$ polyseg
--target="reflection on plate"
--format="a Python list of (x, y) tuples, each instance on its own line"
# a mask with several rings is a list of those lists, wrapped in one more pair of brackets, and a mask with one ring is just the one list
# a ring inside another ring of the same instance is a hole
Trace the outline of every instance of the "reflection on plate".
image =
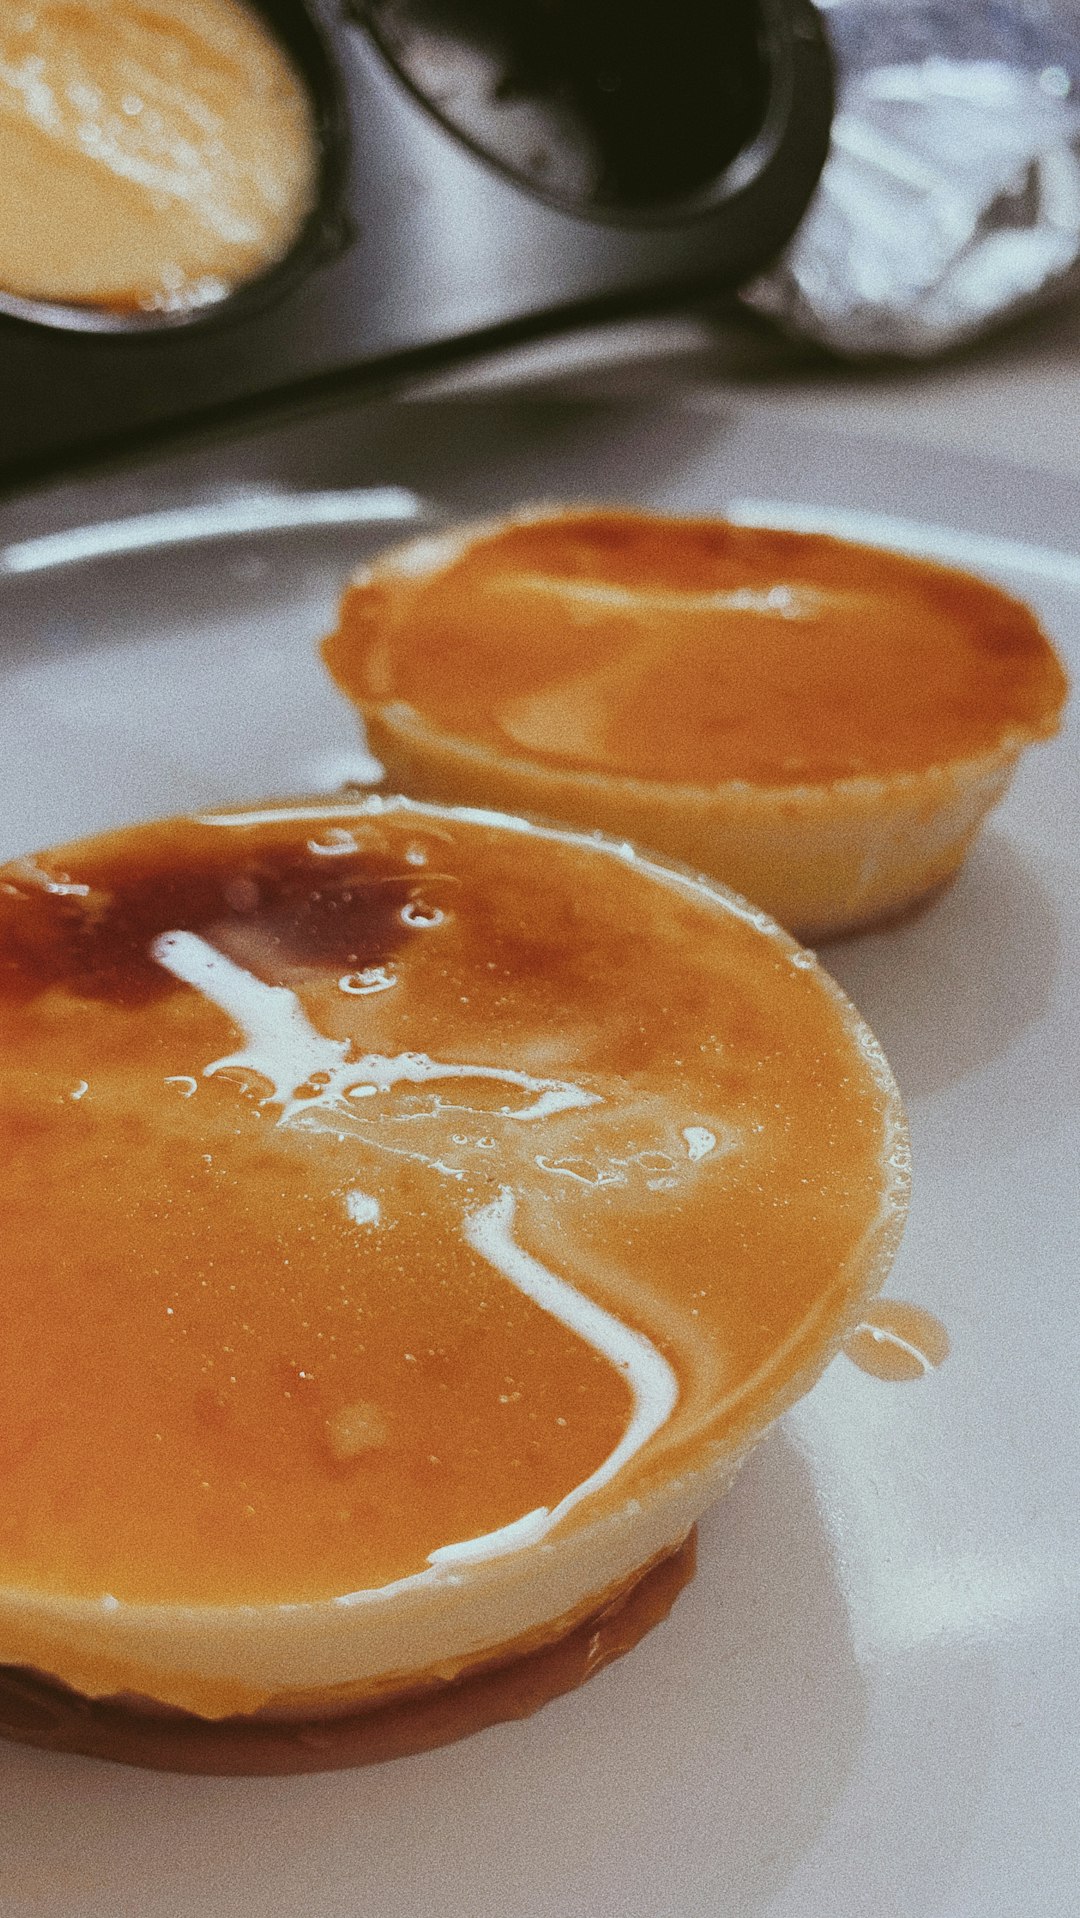
[[(873, 1911), (993, 1918), (1070, 1912), (1075, 1902), (1080, 1593), (1076, 1134), (1080, 1051), (1073, 987), (1080, 963), (1080, 764), (1075, 726), (1029, 760), (958, 883), (917, 921), (829, 948), (824, 957), (881, 1036), (908, 1100), (917, 1170), (911, 1222), (890, 1290), (928, 1306), (948, 1324), (954, 1356), (923, 1383), (898, 1392), (838, 1361), (702, 1528), (699, 1576), (668, 1622), (622, 1664), (529, 1722), (497, 1728), (447, 1751), (358, 1774), (260, 1781), (158, 1778), (0, 1744), (0, 1908), (66, 1918), (211, 1918), (226, 1896), (234, 1918), (505, 1918), (656, 1918), (728, 1913), (807, 1918)], [(389, 539), (413, 506), (290, 508), (280, 481), (321, 472), (328, 488), (401, 487), (422, 514), (488, 512), (529, 497), (628, 497), (682, 510), (724, 506), (887, 540), (982, 568), (1034, 602), (1073, 668), (1080, 671), (1080, 489), (1003, 469), (695, 411), (480, 403), (408, 407), (319, 429), (282, 435), (261, 455), (279, 489), (262, 525), (198, 526), (169, 541), (0, 572), (5, 647), (0, 702), (1, 854), (160, 812), (335, 784), (369, 770), (347, 710), (318, 666), (315, 648), (345, 573)], [(118, 480), (89, 491), (47, 530), (10, 507), (0, 540), (123, 515), (131, 490)], [(204, 455), (205, 498), (221, 475)]]

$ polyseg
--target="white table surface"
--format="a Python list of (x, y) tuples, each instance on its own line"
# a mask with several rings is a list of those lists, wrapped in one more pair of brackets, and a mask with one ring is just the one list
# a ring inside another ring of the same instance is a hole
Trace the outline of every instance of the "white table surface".
[[(1066, 803), (1046, 809), (1042, 763), (1020, 778), (1008, 815), (939, 916), (830, 960), (886, 1040), (919, 1122), (920, 1197), (896, 1289), (945, 1307), (957, 1350), (942, 1374), (906, 1398), (835, 1369), (756, 1459), (704, 1541), (713, 1566), (623, 1673), (598, 1682), (586, 1716), (569, 1700), (541, 1715), (528, 1738), (500, 1734), (375, 1774), (282, 1781), (176, 1781), (18, 1751), (0, 1752), (0, 1918), (285, 1918), (698, 1918), (1069, 1918), (1078, 1909), (1076, 1511), (1064, 1464), (1075, 1456), (1075, 1282), (1047, 1166), (1073, 1149), (1067, 1107), (1077, 1082), (1064, 1045), (1077, 932), (1074, 868), (1075, 763), (1062, 742), (1051, 750)], [(680, 397), (705, 415), (736, 418), (730, 487), (747, 485), (754, 440), (736, 422), (762, 415), (812, 472), (817, 430), (838, 503), (881, 509), (893, 472), (881, 444), (911, 447), (898, 506), (982, 535), (1074, 546), (1066, 512), (1080, 467), (1080, 310), (1048, 316), (946, 365), (864, 373), (825, 367), (746, 330), (688, 319), (636, 325), (519, 352), (439, 383), (437, 390)], [(324, 419), (201, 448), (108, 478), (56, 486), (0, 507), (0, 542), (159, 505), (289, 486), (342, 486), (378, 471), (379, 445), (394, 446), (393, 417), (355, 406)], [(1003, 1386), (992, 1422), (978, 1409), (979, 1353), (1001, 1343), (1038, 1378), (1048, 1313), (1055, 1379), (1034, 1422)], [(107, 715), (110, 778), (127, 750), (110, 691), (110, 646), (155, 613), (133, 590), (105, 620), (87, 590), (77, 615), (97, 621), (105, 699), (73, 701), (74, 736), (87, 710)], [(163, 646), (138, 677), (125, 653), (122, 681), (135, 704), (141, 687), (172, 738), (186, 666), (176, 646)], [(965, 1496), (952, 1498), (901, 1466), (923, 1451), (960, 1462)], [(953, 1296), (968, 1283), (982, 1297), (995, 1260), (1003, 1280), (992, 1311), (969, 1312)], [(697, 1672), (694, 1711), (671, 1712), (671, 1673)], [(1038, 1274), (1043, 1321), (1008, 1276)], [(67, 763), (53, 782), (36, 766), (45, 806), (72, 777)], [(970, 498), (958, 481), (957, 451), (974, 456)], [(1046, 1439), (1043, 1476), (1015, 1464)], [(976, 938), (990, 945), (982, 968), (962, 970)], [(728, 1654), (704, 1668), (698, 1654), (710, 1635)], [(204, 582), (210, 601), (227, 575), (222, 560)], [(1015, 1159), (1023, 1199), (1001, 1194)], [(994, 1500), (1012, 1471), (1025, 1495)], [(452, 467), (452, 436), (438, 450), (443, 479)], [(639, 457), (664, 466), (654, 433)], [(1045, 903), (1050, 883), (1058, 888), (1059, 929)], [(207, 723), (225, 702), (208, 692)]]

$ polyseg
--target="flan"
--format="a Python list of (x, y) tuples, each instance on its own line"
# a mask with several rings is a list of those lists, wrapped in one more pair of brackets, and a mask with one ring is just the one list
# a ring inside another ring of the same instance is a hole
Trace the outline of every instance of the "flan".
[(611, 509), (546, 509), (409, 542), (353, 579), (324, 652), (333, 677), (361, 712), (371, 746), (396, 788), (444, 802), (504, 806), (627, 837), (722, 879), (804, 939), (819, 940), (903, 914), (954, 877), (987, 810), (1004, 795), (1023, 747), (1056, 731), (1067, 688), (1064, 670), (1030, 610), (993, 585), (934, 564), (818, 536)]
[(320, 147), (308, 88), (260, 8), (237, 0), (28, 0), (0, 11), (0, 289), (21, 299), (121, 312), (180, 312), (212, 303), (273, 266), (290, 250), (316, 199)]
[(901, 1105), (881, 1049), (811, 954), (730, 892), (615, 843), (494, 813), (377, 796), (154, 822), (13, 861), (0, 870), (0, 1037), (5, 1261), (0, 1276), (0, 1666), (141, 1712), (306, 1723), (423, 1692), (557, 1642), (672, 1554), (777, 1414), (813, 1383), (884, 1279), (902, 1231), (910, 1174)]

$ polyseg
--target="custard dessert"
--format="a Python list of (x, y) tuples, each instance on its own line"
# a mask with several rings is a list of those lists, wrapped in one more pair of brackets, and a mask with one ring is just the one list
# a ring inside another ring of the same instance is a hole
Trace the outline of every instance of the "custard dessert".
[(0, 868), (0, 1114), (5, 1172), (0, 1361), (0, 1663), (17, 1686), (51, 1681), (135, 1715), (174, 1710), (210, 1721), (315, 1723), (425, 1694), (562, 1641), (676, 1553), (762, 1431), (818, 1377), (883, 1281), (903, 1227), (908, 1175), (903, 1115), (882, 1053), (841, 992), (805, 951), (730, 893), (615, 844), (486, 812), (378, 797), (164, 821), (91, 839)]
[(393, 786), (450, 803), (492, 803), (626, 836), (720, 878), (804, 938), (820, 939), (902, 914), (954, 876), (986, 811), (1003, 796), (1023, 747), (1056, 731), (1067, 685), (1062, 667), (1030, 611), (992, 585), (936, 565), (827, 538), (612, 509), (550, 510), (417, 540), (384, 556), (353, 580), (324, 654), (335, 680), (356, 705)]
[(256, 7), (229, 0), (21, 0), (0, 12), (0, 289), (24, 299), (121, 311), (179, 311), (211, 303), (274, 265), (289, 251), (317, 197), (318, 143), (308, 88)]

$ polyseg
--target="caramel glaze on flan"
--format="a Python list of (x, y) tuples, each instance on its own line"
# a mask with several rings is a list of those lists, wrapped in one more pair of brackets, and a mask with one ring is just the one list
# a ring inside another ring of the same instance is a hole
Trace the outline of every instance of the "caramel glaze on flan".
[(818, 939), (898, 915), (954, 876), (986, 811), (1004, 794), (1023, 746), (1056, 732), (1067, 687), (1063, 668), (1030, 610), (990, 584), (940, 566), (823, 537), (599, 508), (538, 511), (413, 542), (382, 558), (352, 582), (324, 653), (334, 678), (361, 710), (372, 748), (402, 790), (455, 803), (494, 803), (624, 835), (721, 878), (803, 937)]
[(180, 311), (212, 303), (277, 263), (291, 248), (317, 197), (319, 143), (308, 89), (265, 16), (266, 9), (236, 0), (21, 0), (0, 8), (0, 288), (9, 295), (117, 312)]
[(309, 1719), (391, 1699), (555, 1640), (679, 1545), (763, 1429), (817, 1376), (888, 1271), (906, 1210), (907, 1148), (897, 1094), (878, 1047), (836, 986), (789, 938), (729, 893), (614, 844), (487, 813), (377, 798), (147, 824), (0, 868), (0, 1039), (5, 1253), (0, 1278), (0, 1662), (139, 1709)]

